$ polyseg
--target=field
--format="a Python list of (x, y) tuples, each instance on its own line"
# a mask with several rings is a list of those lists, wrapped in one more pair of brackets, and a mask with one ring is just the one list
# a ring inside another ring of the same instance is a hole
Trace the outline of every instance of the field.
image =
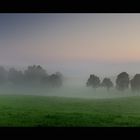
[(89, 126), (92, 127), (102, 127), (106, 126), (107, 127), (116, 126), (116, 127), (120, 126), (124, 127), (131, 126), (140, 126), (140, 96), (131, 97), (127, 97), (107, 99), (90, 99), (59, 97), (42, 96), (24, 95), (0, 95), (0, 126), (17, 127), (41, 127), (52, 126), (56, 127), (60, 126), (71, 127), (69, 126), (76, 127), (78, 126), (83, 127)]

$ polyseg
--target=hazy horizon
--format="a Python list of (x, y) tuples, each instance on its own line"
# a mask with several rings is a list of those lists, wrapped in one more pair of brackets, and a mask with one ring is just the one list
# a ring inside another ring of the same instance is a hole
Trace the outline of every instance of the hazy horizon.
[(41, 13), (37, 14), (35, 13), (33, 14), (0, 14), (0, 31), (1, 29), (0, 38), (0, 65), (7, 66), (13, 66), (23, 68), (29, 65), (38, 64), (45, 68), (48, 73), (53, 73), (59, 71), (66, 76), (71, 77), (88, 77), (92, 73), (101, 76), (116, 76), (119, 72), (125, 71), (132, 75), (140, 72), (140, 56), (139, 58), (140, 50), (140, 14), (97, 14), (93, 13), (89, 14), (61, 14)]

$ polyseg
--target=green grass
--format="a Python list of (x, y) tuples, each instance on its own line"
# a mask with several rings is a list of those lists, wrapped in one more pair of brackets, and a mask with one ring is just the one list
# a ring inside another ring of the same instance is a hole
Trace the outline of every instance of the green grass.
[(63, 126), (67, 127), (72, 126), (78, 126), (82, 127), (86, 126), (97, 127), (104, 126), (108, 127), (115, 126), (121, 126), (125, 127), (129, 126), (133, 127), (134, 126), (140, 126), (140, 97), (128, 97), (108, 99), (87, 99), (69, 98), (55, 97), (51, 97), (20, 95), (0, 95), (0, 126), (6, 126), (10, 127), (19, 126), (35, 127), (54, 126)]

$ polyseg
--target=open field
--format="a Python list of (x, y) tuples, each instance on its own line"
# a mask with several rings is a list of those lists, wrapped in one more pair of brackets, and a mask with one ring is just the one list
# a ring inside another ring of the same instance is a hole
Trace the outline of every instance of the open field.
[(43, 96), (21, 95), (0, 95), (0, 126), (25, 126), (29, 127), (31, 126), (35, 127), (54, 126), (67, 126), (65, 127), (74, 126), (72, 127), (79, 126), (83, 127), (86, 126), (92, 126), (90, 127), (98, 126), (96, 127), (105, 126), (109, 127), (114, 126), (140, 126), (140, 97), (137, 96), (133, 97), (127, 97), (107, 99), (87, 99), (73, 98), (55, 97)]

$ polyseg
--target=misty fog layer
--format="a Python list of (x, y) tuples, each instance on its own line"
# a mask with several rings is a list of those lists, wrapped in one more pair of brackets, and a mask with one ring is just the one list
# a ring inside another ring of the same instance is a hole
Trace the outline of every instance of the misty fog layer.
[(62, 86), (58, 88), (51, 88), (39, 86), (29, 87), (31, 86), (26, 86), (8, 85), (1, 85), (0, 88), (0, 94), (3, 95), (10, 95), (8, 94), (15, 95), (31, 95), (48, 96), (55, 96), (64, 97), (81, 98), (85, 98), (94, 99), (99, 98), (97, 99), (108, 98), (124, 97), (131, 96), (139, 96), (140, 94), (139, 92), (131, 92), (131, 90), (129, 89), (125, 91), (122, 92), (117, 90), (114, 88), (110, 89), (110, 91), (107, 91), (106, 88), (99, 88), (95, 90), (96, 89), (86, 87), (86, 79), (82, 79), (74, 77), (70, 78), (71, 77), (66, 77), (68, 78), (65, 78), (63, 86)]
[(130, 76), (127, 72), (122, 72), (119, 74), (112, 77), (105, 77), (99, 76), (99, 77), (93, 74), (90, 74), (89, 78), (77, 77), (68, 77), (59, 72), (49, 74), (46, 69), (39, 65), (32, 65), (25, 68), (27, 69), (24, 70), (18, 70), (15, 68), (6, 69), (2, 66), (0, 66), (0, 94), (9, 95), (7, 94), (22, 95), (29, 95), (50, 96), (60, 96), (67, 97), (88, 98), (110, 98), (119, 97), (134, 96), (139, 95), (140, 79), (140, 74), (135, 74), (134, 78)]

